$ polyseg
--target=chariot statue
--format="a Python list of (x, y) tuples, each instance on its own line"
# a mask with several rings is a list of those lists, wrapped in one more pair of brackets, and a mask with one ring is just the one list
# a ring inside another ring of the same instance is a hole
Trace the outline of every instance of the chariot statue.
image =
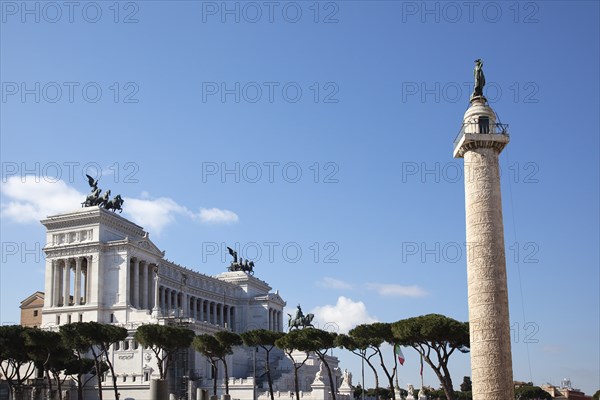
[(245, 260), (245, 261), (240, 257), (238, 262), (238, 256), (237, 252), (233, 249), (229, 247), (227, 247), (229, 254), (234, 258), (230, 265), (227, 269), (231, 272), (240, 271), (245, 272), (250, 275), (254, 275), (254, 267), (255, 265), (253, 261)]
[(115, 212), (117, 211), (122, 212), (121, 206), (123, 205), (124, 201), (120, 195), (115, 196), (115, 198), (111, 200), (110, 197), (111, 191), (109, 190), (105, 192), (101, 197), (100, 193), (103, 191), (98, 187), (98, 181), (86, 173), (87, 180), (88, 178), (88, 183), (91, 189), (91, 194), (87, 196), (85, 200), (82, 204), (82, 207), (86, 207), (99, 206), (111, 211)]

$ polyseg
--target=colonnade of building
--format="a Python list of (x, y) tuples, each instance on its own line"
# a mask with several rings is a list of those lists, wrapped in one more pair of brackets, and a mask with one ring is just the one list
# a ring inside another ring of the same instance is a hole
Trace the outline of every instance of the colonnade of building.
[(154, 277), (156, 264), (152, 263), (136, 258), (131, 258), (129, 268), (129, 279), (128, 304), (138, 309), (146, 309), (151, 310), (154, 306), (155, 291)]
[(86, 304), (89, 300), (90, 289), (89, 278), (91, 270), (92, 260), (92, 256), (81, 256), (77, 257), (55, 259), (51, 260), (52, 265), (51, 270), (52, 275), (51, 302), (51, 307), (61, 307), (81, 305)]
[(280, 332), (283, 331), (283, 315), (282, 311), (276, 310), (271, 308), (270, 307), (268, 311), (269, 323), (268, 329), (272, 331)]
[(165, 286), (159, 286), (159, 308), (163, 315), (167, 316), (171, 313), (177, 311), (180, 317), (192, 318), (201, 321), (228, 328), (236, 331), (237, 307), (220, 302), (208, 299), (203, 299), (183, 292), (179, 290), (170, 288)]

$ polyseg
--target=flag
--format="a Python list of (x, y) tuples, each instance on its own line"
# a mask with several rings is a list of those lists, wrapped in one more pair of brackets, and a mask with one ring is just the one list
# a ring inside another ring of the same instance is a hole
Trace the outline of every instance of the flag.
[(405, 360), (405, 358), (399, 345), (395, 347), (395, 352), (398, 358), (399, 363), (402, 365), (404, 364)]

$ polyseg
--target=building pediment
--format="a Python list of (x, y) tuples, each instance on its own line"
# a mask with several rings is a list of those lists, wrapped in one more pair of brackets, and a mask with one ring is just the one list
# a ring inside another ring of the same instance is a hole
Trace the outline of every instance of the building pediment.
[(26, 308), (33, 307), (42, 306), (44, 302), (44, 293), (39, 291), (37, 291), (22, 301), (21, 302), (20, 308)]
[(159, 249), (149, 238), (147, 234), (146, 235), (143, 239), (134, 241), (133, 243), (139, 248), (147, 251), (159, 257), (164, 257), (165, 253), (165, 252)]

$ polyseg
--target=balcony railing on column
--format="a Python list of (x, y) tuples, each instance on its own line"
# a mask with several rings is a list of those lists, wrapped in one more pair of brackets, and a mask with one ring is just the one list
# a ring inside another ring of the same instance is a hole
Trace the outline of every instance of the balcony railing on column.
[(483, 121), (475, 122), (463, 123), (461, 128), (454, 141), (455, 146), (460, 140), (464, 134), (490, 134), (509, 135), (508, 130), (508, 124), (496, 123), (493, 124), (489, 123), (489, 120), (481, 120)]

